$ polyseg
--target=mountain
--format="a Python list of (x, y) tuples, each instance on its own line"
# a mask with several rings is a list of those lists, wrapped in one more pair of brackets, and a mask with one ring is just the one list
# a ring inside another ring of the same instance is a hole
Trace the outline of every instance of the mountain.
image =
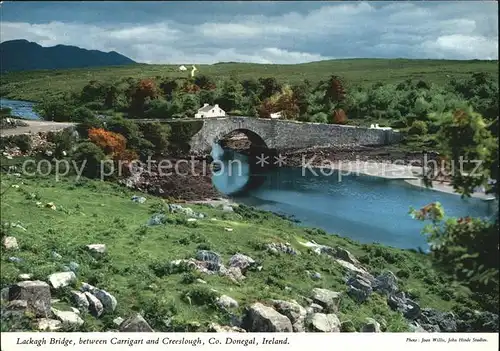
[(59, 45), (51, 47), (43, 47), (39, 44), (23, 40), (13, 40), (0, 43), (0, 72), (36, 70), (45, 69), (57, 69), (82, 68), (104, 66), (117, 66), (133, 64), (137, 62), (116, 52), (112, 51), (107, 53), (96, 50), (88, 50), (73, 46)]

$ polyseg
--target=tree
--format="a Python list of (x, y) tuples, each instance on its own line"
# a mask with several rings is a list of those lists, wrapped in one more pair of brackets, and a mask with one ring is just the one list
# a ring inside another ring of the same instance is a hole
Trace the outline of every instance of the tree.
[(178, 88), (178, 84), (176, 80), (174, 79), (167, 79), (160, 83), (160, 86), (159, 86), (165, 97), (170, 98), (171, 98), (173, 94)]
[(212, 90), (216, 89), (216, 87), (215, 83), (211, 77), (201, 74), (196, 76), (194, 80), (194, 84), (200, 88), (202, 90)]
[(337, 109), (335, 109), (332, 114), (331, 121), (332, 124), (340, 124), (342, 125), (347, 123), (347, 117), (343, 109), (339, 108)]
[[(467, 284), (475, 294), (476, 300), (485, 308), (497, 312), (499, 296), (499, 241), (498, 212), (492, 219), (470, 218), (446, 218), (444, 211), (439, 203), (432, 203), (417, 211), (412, 209), (411, 214), (419, 220), (427, 220), (432, 222), (425, 227), (423, 232), (427, 235), (431, 250), (431, 256), (435, 264), (444, 271), (451, 273), (459, 280)], [(489, 185), (489, 180), (492, 176), (498, 183), (498, 139), (493, 137), (481, 115), (468, 108), (445, 113), (439, 130), (440, 150), (444, 155), (455, 166), (451, 175), (453, 188), (464, 196), (469, 196), (477, 186), (483, 186), (498, 199), (498, 187)], [(482, 162), (476, 170), (477, 163), (471, 160)]]
[(243, 88), (237, 80), (234, 79), (224, 80), (220, 89), (219, 96), (217, 97), (215, 102), (220, 105), (222, 109), (226, 111), (230, 111), (240, 109), (242, 104), (243, 94)]
[(126, 147), (126, 140), (124, 136), (120, 134), (100, 129), (93, 128), (88, 131), (88, 136), (89, 140), (101, 148), (105, 153), (107, 155), (114, 157), (121, 154), (125, 151)]
[(277, 93), (281, 90), (281, 86), (278, 82), (274, 77), (270, 77), (268, 78), (259, 78), (258, 82), (259, 82), (262, 87), (262, 91), (259, 95), (259, 99), (262, 101), (268, 98)]

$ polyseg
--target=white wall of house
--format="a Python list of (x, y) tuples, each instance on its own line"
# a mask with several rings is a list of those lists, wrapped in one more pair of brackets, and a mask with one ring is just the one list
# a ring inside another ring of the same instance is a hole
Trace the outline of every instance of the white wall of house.
[(198, 110), (199, 111), (195, 114), (195, 118), (205, 118), (222, 117), (226, 116), (226, 112), (222, 109), (220, 108), (218, 104), (216, 104), (213, 106), (207, 105), (209, 104), (204, 104), (204, 106)]
[(275, 119), (283, 118), (282, 117), (282, 112), (280, 111), (281, 112), (272, 113), (270, 114), (270, 118)]

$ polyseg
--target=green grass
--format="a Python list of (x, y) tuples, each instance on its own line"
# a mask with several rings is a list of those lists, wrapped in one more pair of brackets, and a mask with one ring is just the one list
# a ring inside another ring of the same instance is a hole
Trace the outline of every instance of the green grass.
[[(98, 319), (86, 316), (83, 331), (98, 331), (113, 328), (112, 319), (117, 316), (126, 317), (134, 311), (142, 311), (154, 328), (161, 331), (176, 330), (180, 331), (203, 330), (209, 322), (225, 322), (228, 316), (213, 306), (211, 288), (235, 298), (240, 303), (239, 314), (248, 304), (273, 298), (302, 300), (315, 286), (345, 292), (344, 269), (329, 258), (308, 252), (298, 242), (312, 239), (321, 244), (339, 245), (349, 250), (376, 274), (388, 269), (402, 277), (400, 287), (414, 295), (422, 306), (447, 311), (462, 303), (472, 308), (468, 290), (435, 271), (426, 256), (415, 252), (376, 245), (362, 245), (342, 237), (300, 227), (269, 213), (262, 212), (243, 207), (236, 213), (228, 213), (203, 205), (190, 206), (195, 210), (209, 215), (193, 224), (176, 215), (168, 224), (151, 227), (145, 225), (155, 210), (163, 206), (162, 200), (149, 196), (143, 205), (131, 201), (132, 192), (115, 184), (90, 180), (76, 181), (70, 177), (58, 182), (47, 178), (17, 178), (3, 174), (1, 180), (2, 199), (1, 204), (2, 222), (20, 222), (26, 230), (11, 228), (4, 234), (16, 236), (21, 249), (17, 252), (2, 251), (1, 287), (16, 282), (19, 273), (31, 273), (35, 279), (45, 280), (49, 274), (59, 271), (72, 260), (80, 264), (78, 279), (107, 290), (117, 298), (118, 307), (114, 314)], [(193, 257), (198, 249), (209, 249), (221, 254), (225, 263), (234, 254), (239, 252), (250, 256), (262, 264), (264, 270), (247, 273), (247, 278), (239, 285), (224, 277), (203, 275), (193, 272), (174, 274), (163, 268), (172, 260)], [(383, 318), (387, 324), (388, 331), (405, 331), (408, 326), (401, 315), (390, 310), (383, 297), (373, 294), (368, 301), (360, 305), (345, 295), (342, 301), (339, 317), (342, 321), (351, 320), (358, 329), (365, 317)], [(263, 244), (271, 242), (288, 242), (303, 253), (298, 256), (270, 254), (262, 250)], [(85, 244), (104, 243), (108, 248), (107, 255), (93, 256), (84, 249)], [(53, 298), (59, 298), (67, 305), (67, 290), (53, 292)], [(37, 206), (36, 202), (55, 202), (56, 210)], [(312, 280), (305, 271), (321, 272), (322, 280)], [(22, 258), (23, 263), (12, 263), (7, 260), (11, 256)], [(63, 256), (60, 261), (51, 257), (52, 250)], [(192, 305), (183, 298), (187, 292), (192, 298)], [(196, 278), (205, 279), (206, 285), (195, 282)], [(225, 226), (233, 228), (232, 232), (224, 231)], [(169, 327), (163, 322), (170, 317)]]
[[(347, 60), (333, 60), (291, 65), (277, 65), (242, 63), (224, 63), (212, 65), (197, 65), (198, 73), (220, 78), (227, 78), (234, 75), (241, 80), (245, 79), (263, 77), (276, 77), (280, 82), (299, 83), (307, 79), (313, 84), (334, 74), (343, 77), (352, 86), (371, 84), (378, 82), (387, 83), (398, 83), (407, 79), (422, 79), (430, 83), (442, 84), (446, 82), (452, 77), (460, 78), (468, 76), (472, 73), (479, 72), (498, 74), (498, 61), (481, 61), (477, 60), (467, 61), (435, 60), (381, 59), (349, 59)], [(125, 77), (143, 78), (164, 77), (187, 77), (189, 72), (178, 72), (178, 65), (154, 65), (138, 64), (129, 66), (80, 69), (35, 71), (25, 72), (14, 72), (2, 75), (2, 81), (0, 87), (0, 96), (16, 99), (35, 101), (39, 101), (45, 97), (55, 96), (64, 92), (79, 92), (90, 80), (111, 81)]]

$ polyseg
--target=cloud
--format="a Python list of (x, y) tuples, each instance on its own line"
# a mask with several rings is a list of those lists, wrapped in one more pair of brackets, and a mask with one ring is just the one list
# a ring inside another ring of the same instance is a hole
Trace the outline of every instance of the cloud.
[[(47, 8), (39, 20), (33, 19), (33, 11), (29, 21), (23, 21), (21, 10), (9, 17), (8, 9), (3, 9), (5, 16), (1, 28), (1, 39), (6, 40), (23, 38), (47, 46), (64, 44), (105, 51), (117, 51), (139, 62), (154, 63), (212, 63), (226, 61), (266, 63), (297, 63), (315, 61), (331, 58), (356, 57), (395, 57), (451, 59), (498, 59), (498, 4), (491, 2), (352, 2), (322, 3), (308, 2), (228, 3), (198, 4), (191, 16), (179, 16), (173, 5), (150, 4), (126, 3), (105, 3), (110, 10), (115, 5), (116, 13), (110, 11), (108, 23), (100, 16), (98, 22), (92, 22), (92, 16), (76, 15), (66, 11), (63, 16), (50, 16)], [(125, 11), (139, 14), (135, 22), (124, 15)], [(148, 15), (155, 20), (147, 23)], [(95, 6), (87, 2), (88, 7)]]

